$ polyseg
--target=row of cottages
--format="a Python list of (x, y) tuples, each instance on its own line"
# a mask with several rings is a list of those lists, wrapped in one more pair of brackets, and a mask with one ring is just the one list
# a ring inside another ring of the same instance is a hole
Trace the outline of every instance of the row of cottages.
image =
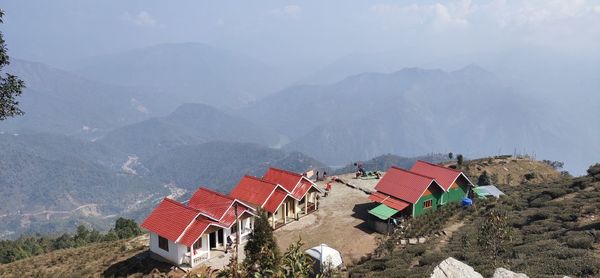
[[(434, 211), (440, 206), (449, 203), (462, 201), (467, 196), (474, 185), (461, 171), (422, 161), (417, 161), (409, 171), (398, 167), (391, 167), (385, 174), (375, 187), (376, 192), (369, 196), (369, 199), (380, 204), (368, 212), (377, 217), (379, 220), (388, 221), (392, 218), (405, 217), (417, 217), (430, 211)], [(379, 221), (373, 222), (375, 229), (381, 232), (387, 232), (388, 225)]]
[(223, 251), (226, 247), (228, 235), (235, 241), (238, 237), (242, 243), (252, 231), (253, 223), (256, 210), (244, 202), (205, 188), (199, 188), (187, 203), (187, 205), (165, 197), (146, 219), (141, 226), (150, 232), (150, 250), (153, 257), (157, 259), (167, 261), (179, 266), (194, 267), (211, 258), (211, 251)]
[(211, 251), (223, 252), (227, 244), (227, 237), (231, 235), (232, 241), (239, 237), (241, 242), (245, 242), (253, 230), (257, 209), (261, 208), (265, 210), (274, 229), (283, 226), (291, 220), (295, 220), (318, 209), (318, 194), (323, 192), (315, 184), (303, 175), (296, 173), (274, 168), (270, 168), (262, 178), (244, 176), (228, 196), (202, 187), (197, 190), (186, 205), (165, 197), (141, 225), (150, 232), (150, 250), (153, 257), (181, 266), (194, 267), (211, 258)]
[(250, 176), (244, 176), (235, 188), (231, 191), (230, 196), (243, 201), (252, 205), (256, 208), (262, 208), (267, 214), (273, 229), (277, 229), (291, 221), (296, 220), (318, 209), (318, 194), (323, 192), (318, 186), (305, 176), (297, 173), (275, 168), (269, 168), (265, 175), (261, 178)]

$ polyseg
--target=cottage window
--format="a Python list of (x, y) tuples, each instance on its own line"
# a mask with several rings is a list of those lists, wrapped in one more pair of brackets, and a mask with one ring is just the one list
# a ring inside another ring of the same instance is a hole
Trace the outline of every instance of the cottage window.
[(168, 240), (165, 238), (161, 236), (158, 236), (158, 246), (159, 248), (164, 250), (168, 252), (169, 251), (169, 247)]
[(194, 250), (201, 249), (202, 247), (202, 238), (199, 238), (193, 245)]
[(432, 201), (430, 198), (428, 201), (427, 199), (424, 203), (424, 208), (431, 208), (432, 206)]

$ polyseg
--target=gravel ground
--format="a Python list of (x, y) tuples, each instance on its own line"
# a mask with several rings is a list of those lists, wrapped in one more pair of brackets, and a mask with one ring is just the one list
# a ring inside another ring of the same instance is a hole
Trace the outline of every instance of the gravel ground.
[[(324, 243), (340, 251), (347, 266), (364, 255), (372, 252), (376, 246), (376, 239), (377, 234), (369, 230), (367, 224), (363, 219), (366, 219), (367, 212), (372, 206), (367, 194), (359, 190), (351, 188), (343, 184), (332, 182), (332, 191), (329, 196), (320, 198), (319, 210), (279, 229), (275, 233), (282, 252), (300, 236), (305, 244), (304, 248), (307, 249)], [(317, 184), (324, 189), (324, 181)]]

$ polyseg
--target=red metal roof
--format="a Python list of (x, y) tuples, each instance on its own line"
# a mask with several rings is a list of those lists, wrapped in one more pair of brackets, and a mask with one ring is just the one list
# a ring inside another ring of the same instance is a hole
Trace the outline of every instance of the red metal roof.
[(141, 226), (172, 241), (190, 246), (198, 239), (210, 225), (229, 228), (235, 223), (236, 217), (234, 202), (238, 204), (237, 209), (238, 218), (245, 212), (252, 213), (251, 208), (235, 199), (205, 188), (199, 188), (190, 200), (187, 206), (176, 201), (166, 198), (155, 208)]
[(198, 216), (200, 212), (193, 208), (188, 207), (178, 202), (165, 197), (146, 219), (141, 226), (146, 229), (162, 236), (174, 242), (178, 239), (192, 221)]
[(302, 178), (302, 175), (297, 173), (270, 167), (264, 176), (263, 179), (271, 182), (279, 184), (285, 188), (288, 192), (293, 192), (295, 188), (298, 184)]
[(429, 185), (433, 183), (437, 184), (433, 178), (396, 167), (391, 167), (377, 184), (375, 188), (378, 191), (413, 204), (416, 203), (421, 196), (429, 186)]
[(275, 213), (275, 212), (288, 195), (288, 193), (282, 189), (278, 187), (277, 187), (271, 196), (268, 200), (263, 207), (266, 211), (273, 213)]
[(397, 210), (400, 211), (404, 210), (406, 207), (410, 206), (410, 204), (406, 202), (380, 192), (376, 192), (369, 196), (369, 199), (375, 202), (380, 203)]
[(316, 185), (300, 174), (280, 169), (274, 168), (269, 168), (263, 179), (280, 185), (288, 191), (291, 192), (291, 196), (295, 199), (299, 200), (303, 198), (306, 193), (308, 192), (311, 187), (315, 187), (315, 188), (320, 191), (322, 190), (315, 186)]
[[(228, 228), (232, 226), (235, 222), (236, 219), (235, 214), (235, 206), (231, 206), (225, 213), (219, 222), (220, 222), (220, 224)], [(249, 210), (244, 206), (241, 206), (239, 204), (237, 210), (238, 218), (245, 212)]]
[(277, 188), (277, 184), (272, 182), (267, 181), (262, 179), (250, 176), (244, 176), (237, 185), (231, 192), (229, 195), (234, 198), (241, 200), (260, 207), (266, 202), (273, 191)]
[(212, 221), (205, 217), (200, 216), (196, 219), (193, 222), (178, 242), (186, 246), (192, 246), (197, 240), (206, 230), (210, 225), (217, 225), (217, 222)]
[(313, 183), (303, 178), (296, 187), (292, 193), (292, 197), (296, 199), (300, 199), (304, 197), (311, 187), (313, 187)]
[(419, 160), (411, 167), (410, 171), (423, 175), (432, 177), (447, 191), (462, 172), (457, 170), (434, 164)]
[(220, 220), (232, 205), (234, 201), (234, 198), (227, 196), (206, 188), (200, 187), (193, 195), (189, 201), (188, 206), (192, 207), (198, 210), (217, 221)]

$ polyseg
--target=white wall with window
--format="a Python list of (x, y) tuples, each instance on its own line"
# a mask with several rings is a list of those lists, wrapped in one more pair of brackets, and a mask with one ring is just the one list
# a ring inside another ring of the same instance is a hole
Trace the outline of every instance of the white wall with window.
[(175, 264), (180, 265), (182, 262), (185, 254), (187, 250), (187, 247), (183, 245), (175, 243), (154, 233), (150, 232), (150, 250), (154, 253)]

